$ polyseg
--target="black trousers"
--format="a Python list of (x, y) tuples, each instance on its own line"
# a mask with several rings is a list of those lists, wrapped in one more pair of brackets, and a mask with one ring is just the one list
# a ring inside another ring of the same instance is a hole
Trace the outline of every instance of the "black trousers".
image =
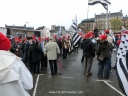
[(40, 72), (40, 62), (33, 62), (33, 74), (37, 73), (38, 75)]
[(67, 52), (66, 51), (68, 50), (64, 49), (63, 50), (63, 59), (66, 59), (67, 57)]
[(57, 75), (57, 60), (49, 60), (50, 68), (52, 77), (54, 75)]
[(41, 69), (45, 68), (46, 70), (47, 66), (47, 57), (43, 57), (41, 61)]

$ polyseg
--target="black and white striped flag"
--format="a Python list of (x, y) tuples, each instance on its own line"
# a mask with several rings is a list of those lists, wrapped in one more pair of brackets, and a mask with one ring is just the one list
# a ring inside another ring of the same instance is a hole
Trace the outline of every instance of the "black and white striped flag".
[(107, 5), (112, 3), (108, 1), (110, 0), (88, 0), (88, 5), (94, 5), (99, 3), (102, 4), (105, 9), (108, 10)]
[(71, 26), (73, 32), (77, 32), (77, 15), (73, 21), (73, 22)]
[(121, 38), (121, 42), (118, 49), (117, 56), (118, 60), (117, 58), (117, 74), (119, 85), (123, 92), (128, 96), (128, 34), (123, 34)]
[(82, 39), (82, 35), (81, 37), (77, 32), (73, 34), (72, 41), (74, 46), (78, 44), (77, 43)]
[(71, 26), (72, 32), (72, 36), (71, 34), (72, 38), (71, 41), (72, 39), (72, 44), (75, 46), (78, 42), (78, 41), (82, 39), (82, 35), (81, 37), (77, 32), (78, 32), (77, 21), (77, 15), (73, 21), (72, 25)]
[(72, 38), (70, 38), (69, 41), (69, 52), (72, 52), (73, 50), (73, 45)]

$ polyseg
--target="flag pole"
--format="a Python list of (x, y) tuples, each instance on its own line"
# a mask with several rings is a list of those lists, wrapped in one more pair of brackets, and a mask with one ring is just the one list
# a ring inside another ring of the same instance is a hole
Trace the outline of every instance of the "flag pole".
[(87, 13), (87, 20), (88, 18), (89, 10), (89, 6), (88, 4)]
[[(88, 4), (87, 13), (87, 21), (88, 19), (89, 10), (89, 6)], [(87, 25), (87, 32), (88, 30), (88, 23)]]
[(76, 27), (76, 32), (78, 32), (78, 25), (77, 14), (76, 15), (76, 23), (77, 29)]
[(108, 3), (107, 5), (106, 8), (107, 6), (106, 15), (106, 30), (108, 30), (109, 24), (108, 20), (109, 22), (108, 14)]

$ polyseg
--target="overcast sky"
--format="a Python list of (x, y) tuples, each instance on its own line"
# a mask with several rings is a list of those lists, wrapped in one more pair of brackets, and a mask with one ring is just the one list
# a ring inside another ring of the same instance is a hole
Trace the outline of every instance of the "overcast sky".
[[(39, 27), (40, 26), (45, 26), (49, 28), (50, 28), (51, 25), (56, 25), (65, 26), (67, 30), (68, 29), (72, 23), (72, 21), (75, 17), (77, 13), (78, 23), (82, 22), (80, 21), (87, 18), (87, 16), (88, 0), (0, 0), (1, 3), (0, 8), (0, 27), (4, 27), (6, 23), (8, 25), (13, 25), (13, 24), (17, 26), (19, 25), (22, 26), (26, 23), (27, 27), (28, 26), (31, 26), (35, 28)], [(119, 12), (122, 8), (123, 12), (123, 16), (128, 15), (128, 0), (110, 0), (111, 4), (109, 7), (109, 11), (114, 12)], [(101, 4), (97, 4), (93, 6), (89, 6), (89, 11), (88, 18), (92, 18), (94, 17), (94, 13), (98, 14), (102, 13), (106, 13), (106, 11), (102, 5)], [(25, 22), (29, 22), (27, 23)]]

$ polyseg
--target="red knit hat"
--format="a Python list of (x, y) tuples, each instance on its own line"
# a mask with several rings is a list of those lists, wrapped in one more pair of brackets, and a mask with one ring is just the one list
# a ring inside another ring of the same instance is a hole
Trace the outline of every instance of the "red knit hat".
[(52, 37), (55, 38), (57, 37), (56, 34)]
[(109, 34), (109, 30), (105, 30), (105, 33), (108, 34)]
[(106, 40), (107, 38), (107, 36), (105, 35), (101, 35), (98, 37), (102, 40)]
[(0, 32), (0, 50), (7, 50), (7, 51), (11, 48), (11, 44), (9, 39)]
[(61, 41), (61, 38), (59, 36), (58, 41)]
[(91, 37), (91, 33), (86, 33), (85, 36), (87, 38)]

